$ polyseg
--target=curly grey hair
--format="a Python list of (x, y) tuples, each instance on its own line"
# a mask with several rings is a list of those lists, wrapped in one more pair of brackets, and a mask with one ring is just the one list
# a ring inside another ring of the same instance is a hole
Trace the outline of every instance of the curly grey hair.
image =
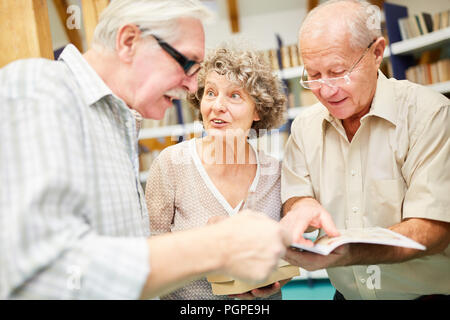
[[(270, 65), (266, 62), (261, 54), (251, 50), (243, 50), (233, 49), (227, 46), (220, 46), (208, 55), (202, 64), (202, 68), (198, 76), (198, 89), (195, 93), (188, 95), (188, 101), (193, 107), (199, 111), (201, 102), (204, 93), (206, 77), (211, 72), (215, 72), (221, 75), (225, 75), (229, 81), (243, 87), (252, 98), (255, 104), (255, 109), (260, 119), (259, 121), (254, 121), (251, 128), (254, 134), (256, 131), (256, 137), (262, 136), (267, 130), (277, 128), (285, 123), (286, 109), (286, 99), (280, 79), (272, 71)], [(199, 112), (199, 119), (202, 121), (201, 113)]]

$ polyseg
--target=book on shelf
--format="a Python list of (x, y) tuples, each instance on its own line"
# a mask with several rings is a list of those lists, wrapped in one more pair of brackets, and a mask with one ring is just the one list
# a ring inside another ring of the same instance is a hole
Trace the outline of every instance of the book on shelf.
[(443, 82), (450, 81), (450, 60), (449, 58), (443, 59), (433, 63), (421, 64), (416, 65), (411, 67), (406, 70), (406, 79), (413, 82), (423, 85), (428, 85)]
[(450, 27), (449, 16), (449, 10), (445, 10), (447, 11), (438, 12), (433, 15), (429, 13), (423, 12), (419, 14), (398, 18), (398, 25), (401, 37), (401, 40), (405, 40), (428, 34), (438, 30), (443, 29)]
[(174, 100), (174, 106), (166, 110), (165, 114), (162, 120), (144, 119), (142, 123), (142, 129), (156, 128), (161, 127), (172, 125), (181, 124), (191, 123), (195, 121), (197, 117), (196, 111), (192, 108), (186, 100)]
[(372, 227), (368, 228), (356, 228), (341, 230), (339, 230), (341, 236), (333, 237), (323, 236), (314, 242), (314, 246), (308, 246), (296, 243), (291, 244), (291, 248), (303, 251), (307, 251), (323, 255), (327, 255), (329, 254), (338, 247), (345, 244), (354, 243), (360, 243), (380, 245), (396, 246), (416, 249), (421, 250), (426, 250), (426, 247), (419, 243), (409, 238), (385, 228), (377, 227)]
[[(414, 14), (409, 14), (406, 6), (399, 5), (385, 2), (384, 7), (388, 37), (392, 46), (390, 46), (390, 64), (387, 69), (392, 69), (392, 73), (388, 74), (400, 80), (409, 78), (409, 80), (425, 84), (435, 83), (439, 76), (438, 66), (421, 66), (416, 68), (420, 71), (408, 69), (417, 65), (428, 64), (433, 63), (439, 59), (447, 58), (449, 54), (445, 52), (445, 46), (449, 39), (448, 33), (450, 25), (449, 20), (449, 9), (443, 11), (431, 14), (427, 12), (422, 12)], [(419, 40), (410, 42), (397, 46), (395, 43), (422, 36), (425, 38)], [(413, 75), (419, 71), (419, 75), (415, 76)], [(397, 50), (401, 47), (406, 50)], [(431, 51), (430, 49), (440, 47)], [(408, 77), (406, 74), (407, 69), (408, 71)]]
[[(272, 49), (264, 50), (260, 51), (261, 56), (266, 60), (274, 71), (289, 68), (296, 67), (301, 65), (300, 57), (298, 47), (295, 43), (291, 45), (285, 45), (281, 46), (280, 51), (280, 55), (281, 59), (278, 58), (278, 54), (277, 49)], [(280, 65), (280, 60), (282, 61)]]

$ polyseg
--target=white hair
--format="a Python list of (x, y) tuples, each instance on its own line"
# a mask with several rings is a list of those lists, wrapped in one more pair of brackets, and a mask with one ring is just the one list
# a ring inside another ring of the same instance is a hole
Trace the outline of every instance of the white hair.
[[(350, 3), (359, 5), (356, 10), (352, 13), (352, 17), (348, 19), (344, 18), (350, 34), (350, 45), (353, 49), (364, 48), (366, 47), (375, 39), (382, 36), (381, 29), (381, 15), (380, 10), (377, 6), (373, 5), (366, 1), (350, 0), (330, 0), (318, 6), (309, 12), (304, 21), (299, 31), (299, 38), (305, 30), (308, 29), (308, 35), (314, 38), (314, 33), (323, 31), (318, 28), (309, 28), (311, 22), (314, 21), (314, 17), (320, 14), (321, 10), (331, 5), (338, 3)], [(336, 17), (336, 19), (341, 19), (344, 17)]]
[(213, 16), (212, 12), (200, 3), (199, 0), (112, 0), (108, 7), (101, 13), (98, 24), (94, 32), (93, 45), (99, 45), (105, 48), (115, 50), (117, 32), (123, 25), (132, 24), (138, 25), (142, 29), (146, 29), (148, 34), (155, 34), (167, 41), (175, 40), (183, 31), (178, 29), (177, 19), (182, 18), (194, 18), (204, 22)]

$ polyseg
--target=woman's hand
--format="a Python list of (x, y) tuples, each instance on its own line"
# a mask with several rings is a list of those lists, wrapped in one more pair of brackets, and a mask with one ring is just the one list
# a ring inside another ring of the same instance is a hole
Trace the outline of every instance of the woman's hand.
[(285, 279), (263, 287), (257, 288), (241, 294), (229, 295), (227, 296), (231, 298), (236, 298), (242, 300), (252, 300), (256, 298), (267, 298), (281, 290), (281, 289), (285, 284), (291, 280), (291, 278), (287, 279)]

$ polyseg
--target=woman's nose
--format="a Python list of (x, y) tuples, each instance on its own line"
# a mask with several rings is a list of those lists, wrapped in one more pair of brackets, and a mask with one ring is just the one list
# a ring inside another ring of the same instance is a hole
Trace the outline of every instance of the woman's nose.
[(214, 110), (217, 111), (222, 111), (222, 112), (226, 110), (226, 108), (225, 103), (223, 98), (219, 95), (214, 102), (213, 107)]

